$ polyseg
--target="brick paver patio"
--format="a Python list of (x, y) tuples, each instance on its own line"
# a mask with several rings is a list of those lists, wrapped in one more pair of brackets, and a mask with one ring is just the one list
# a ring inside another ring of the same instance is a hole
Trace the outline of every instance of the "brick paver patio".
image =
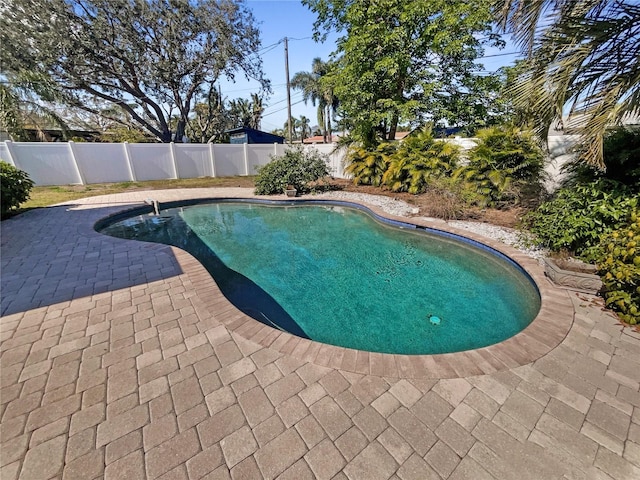
[(115, 239), (94, 232), (93, 223), (109, 214), (138, 205), (148, 196), (165, 201), (190, 197), (251, 196), (250, 189), (195, 189), (131, 193), (91, 198), (61, 206), (32, 211), (2, 223), (2, 307), (0, 353), (0, 479), (98, 478), (281, 479), (584, 479), (640, 480), (640, 333), (621, 326), (596, 297), (541, 285), (545, 312), (525, 334), (490, 350), (445, 356), (417, 357), (365, 354), (297, 339), (247, 319), (221, 297), (209, 275), (189, 254), (173, 247)]

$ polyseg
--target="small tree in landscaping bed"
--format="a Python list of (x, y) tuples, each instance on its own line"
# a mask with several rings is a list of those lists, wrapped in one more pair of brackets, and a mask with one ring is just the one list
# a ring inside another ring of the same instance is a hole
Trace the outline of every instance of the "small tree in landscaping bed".
[(309, 184), (329, 175), (328, 162), (328, 157), (314, 149), (306, 150), (301, 146), (296, 146), (288, 149), (282, 156), (271, 156), (272, 161), (259, 169), (255, 184), (255, 194), (262, 195), (282, 194), (288, 185), (302, 192), (310, 190)]
[(3, 161), (0, 161), (0, 212), (3, 217), (12, 210), (19, 207), (19, 205), (29, 199), (30, 192), (34, 184), (26, 172), (22, 171)]

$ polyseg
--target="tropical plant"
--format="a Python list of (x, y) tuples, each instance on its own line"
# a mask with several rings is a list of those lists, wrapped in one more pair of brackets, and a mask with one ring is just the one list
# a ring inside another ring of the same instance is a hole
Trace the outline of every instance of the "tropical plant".
[(498, 0), (496, 9), (504, 28), (513, 32), (518, 43), (528, 56), (513, 89), (517, 103), (533, 115), (533, 121), (544, 139), (550, 125), (568, 109), (570, 118), (566, 125), (581, 135), (580, 160), (604, 170), (603, 145), (606, 129), (640, 113), (640, 43), (638, 39), (638, 20), (640, 16), (640, 4), (635, 0)]
[(346, 163), (345, 172), (351, 176), (355, 184), (360, 184), (378, 186), (383, 185), (383, 176), (388, 169), (391, 155), (395, 152), (396, 148), (395, 144), (388, 142), (383, 142), (373, 149), (367, 148), (360, 144), (353, 144), (348, 147), (346, 157)]
[(599, 179), (607, 179), (616, 181), (640, 191), (640, 129), (627, 127), (619, 127), (607, 131), (604, 138), (604, 162), (607, 170), (601, 170), (578, 159), (568, 163), (563, 166), (564, 177), (562, 182), (563, 186), (569, 186), (592, 182)]
[(637, 203), (640, 195), (618, 182), (601, 179), (593, 182), (560, 189), (554, 197), (523, 217), (523, 225), (535, 235), (537, 243), (556, 252), (565, 250), (592, 262), (597, 255), (592, 250), (599, 245), (601, 237), (623, 227), (633, 205)]
[(598, 272), (602, 278), (604, 287), (603, 294), (607, 305), (620, 313), (621, 319), (633, 325), (640, 323), (640, 201), (636, 200), (630, 203), (630, 211), (625, 223), (621, 228), (602, 237), (597, 253)]
[(283, 156), (271, 156), (271, 161), (259, 169), (255, 184), (255, 194), (262, 195), (282, 194), (286, 188), (290, 186), (301, 192), (309, 191), (311, 182), (316, 182), (329, 174), (327, 155), (319, 153), (316, 149), (307, 149), (299, 144), (287, 149)]
[(310, 121), (306, 116), (302, 115), (299, 120), (300, 132), (300, 139), (303, 140), (311, 136), (311, 130)]
[(427, 128), (416, 134), (412, 134), (405, 138), (398, 146), (395, 152), (391, 155), (387, 171), (383, 175), (382, 181), (393, 191), (406, 191), (413, 194), (423, 193), (433, 179), (451, 174), (457, 163), (460, 151), (459, 147), (453, 143), (441, 140), (434, 140), (431, 129)]
[(19, 207), (19, 205), (29, 199), (31, 190), (34, 184), (26, 172), (18, 169), (6, 162), (0, 160), (0, 213), (4, 216), (12, 210)]
[(531, 131), (521, 129), (517, 127), (506, 125), (480, 130), (476, 135), (479, 141), (476, 147), (470, 150), (468, 164), (461, 167), (454, 173), (454, 178), (460, 178), (468, 185), (476, 190), (483, 200), (483, 204), (493, 206), (505, 201), (513, 202), (519, 199), (522, 189), (537, 186), (537, 192), (542, 188), (541, 182), (545, 156), (539, 142)]

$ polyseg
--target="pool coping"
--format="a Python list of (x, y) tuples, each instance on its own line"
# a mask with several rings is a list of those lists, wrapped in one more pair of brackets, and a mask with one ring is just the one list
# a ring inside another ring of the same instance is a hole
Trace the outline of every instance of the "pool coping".
[[(177, 247), (169, 246), (183, 271), (190, 277), (194, 287), (194, 294), (208, 314), (224, 325), (230, 331), (251, 342), (289, 356), (321, 366), (355, 373), (398, 378), (431, 378), (435, 379), (458, 378), (489, 374), (526, 365), (546, 355), (560, 344), (569, 332), (574, 318), (574, 308), (567, 291), (553, 286), (544, 274), (544, 268), (536, 260), (513, 248), (492, 239), (453, 227), (441, 220), (391, 215), (380, 208), (362, 201), (349, 199), (339, 201), (362, 206), (379, 216), (395, 222), (409, 223), (422, 227), (453, 234), (487, 246), (510, 258), (526, 272), (537, 286), (541, 300), (540, 311), (533, 321), (523, 330), (514, 336), (499, 343), (477, 349), (462, 352), (425, 355), (408, 355), (371, 352), (330, 345), (299, 337), (263, 324), (244, 314), (226, 299), (211, 276), (200, 262), (187, 252)], [(253, 201), (259, 200), (250, 196), (220, 196), (192, 197), (186, 194), (184, 203), (223, 199)], [(308, 201), (334, 203), (338, 200), (302, 197), (293, 198), (282, 196), (268, 197), (264, 199), (291, 202)], [(111, 217), (133, 210), (140, 209), (140, 205), (128, 205), (98, 220), (96, 225)]]

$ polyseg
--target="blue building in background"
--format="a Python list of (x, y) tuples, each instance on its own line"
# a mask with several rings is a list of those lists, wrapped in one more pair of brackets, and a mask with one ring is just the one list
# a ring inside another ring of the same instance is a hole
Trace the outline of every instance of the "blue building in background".
[(275, 143), (282, 144), (286, 141), (284, 137), (257, 130), (247, 127), (238, 127), (238, 128), (227, 130), (226, 133), (229, 134), (231, 144), (242, 144), (246, 143), (251, 144), (271, 144)]

